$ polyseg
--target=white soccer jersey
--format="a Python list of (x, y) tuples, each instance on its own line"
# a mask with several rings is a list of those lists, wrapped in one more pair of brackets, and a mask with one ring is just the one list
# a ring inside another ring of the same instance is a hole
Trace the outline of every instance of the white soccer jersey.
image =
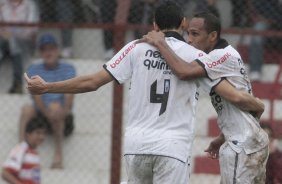
[[(248, 112), (242, 111), (237, 107), (218, 95), (212, 90), (210, 94), (212, 103), (214, 107), (218, 114), (218, 123), (219, 127), (224, 135), (226, 139), (234, 151), (239, 152), (243, 149), (248, 154), (258, 151), (267, 146), (268, 142), (268, 138), (266, 133), (261, 129), (258, 121)], [(213, 80), (221, 78), (223, 79), (226, 78), (233, 86), (239, 90), (243, 90), (247, 91), (251, 94), (251, 85), (247, 75), (245, 67), (240, 55), (232, 46), (228, 45), (227, 47), (220, 49), (216, 49), (212, 51), (207, 55), (205, 55), (197, 60), (205, 69), (209, 78)]]
[[(125, 133), (124, 150), (124, 154), (147, 154), (169, 156), (180, 160), (186, 162), (191, 151), (192, 142), (194, 137), (195, 106), (197, 102), (197, 87), (195, 81), (181, 81), (173, 74), (160, 53), (156, 48), (146, 43), (135, 44), (133, 40), (117, 53), (104, 67), (120, 84), (130, 79), (131, 82), (129, 94), (130, 99), (129, 104), (129, 115)], [(174, 36), (170, 37), (166, 37), (166, 41), (173, 51), (179, 56), (186, 61), (192, 61), (205, 53), (194, 48), (180, 40), (181, 36), (175, 33), (169, 32)]]

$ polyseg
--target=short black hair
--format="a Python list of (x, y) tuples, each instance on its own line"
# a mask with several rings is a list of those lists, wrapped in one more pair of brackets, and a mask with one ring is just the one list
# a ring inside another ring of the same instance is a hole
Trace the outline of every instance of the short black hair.
[(43, 129), (46, 130), (47, 128), (47, 126), (45, 122), (43, 121), (42, 120), (42, 119), (36, 117), (34, 118), (33, 118), (29, 121), (28, 122), (25, 128), (25, 132), (27, 133), (31, 133), (35, 130), (39, 129)]
[(202, 13), (198, 13), (193, 16), (193, 18), (203, 18), (204, 20), (204, 27), (207, 32), (208, 33), (212, 33), (210, 32), (216, 31), (218, 34), (218, 39), (220, 39), (221, 33), (221, 24), (220, 19), (213, 14), (209, 12), (200, 12)]
[(169, 29), (175, 29), (179, 28), (184, 17), (184, 14), (182, 9), (176, 2), (168, 0), (164, 1), (161, 1), (158, 5), (155, 11), (154, 18), (155, 18), (155, 22), (160, 29), (160, 30)]

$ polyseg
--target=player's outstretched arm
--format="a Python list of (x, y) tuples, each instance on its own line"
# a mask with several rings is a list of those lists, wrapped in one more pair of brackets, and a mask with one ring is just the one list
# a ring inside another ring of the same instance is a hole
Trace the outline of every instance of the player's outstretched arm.
[(145, 35), (144, 35), (142, 39), (138, 42), (146, 42), (153, 45), (158, 48), (162, 55), (165, 59), (166, 62), (177, 77), (182, 80), (186, 80), (201, 77), (205, 77), (206, 73), (203, 67), (201, 66), (196, 62), (195, 61), (190, 63), (185, 62), (184, 60), (177, 56), (174, 52), (165, 41), (164, 34), (161, 32), (152, 31)]
[(217, 94), (229, 101), (235, 105), (242, 110), (245, 111), (255, 112), (256, 117), (259, 118), (261, 118), (260, 117), (264, 111), (264, 105), (262, 101), (248, 93), (244, 91), (240, 91), (235, 89), (227, 80), (222, 80), (214, 89)]
[(27, 88), (31, 94), (35, 94), (52, 93), (83, 93), (97, 90), (100, 87), (113, 80), (113, 77), (104, 69), (94, 74), (76, 77), (68, 80), (58, 82), (54, 82), (50, 83), (45, 81), (39, 76), (32, 76), (30, 79), (25, 72), (24, 76), (27, 83)]

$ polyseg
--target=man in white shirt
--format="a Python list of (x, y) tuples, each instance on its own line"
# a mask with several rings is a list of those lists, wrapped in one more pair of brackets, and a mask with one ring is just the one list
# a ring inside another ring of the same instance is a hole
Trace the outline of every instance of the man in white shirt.
[[(8, 53), (11, 60), (13, 71), (13, 82), (11, 88), (9, 89), (9, 93), (22, 93), (22, 78), (24, 58), (28, 56), (27, 53), (31, 53), (37, 29), (32, 27), (3, 26), (1, 26), (0, 31), (0, 64), (3, 60), (5, 55)], [(34, 23), (38, 22), (39, 18), (38, 11), (36, 6), (33, 0), (3, 0), (0, 4), (0, 21), (10, 23)]]
[[(218, 124), (222, 134), (212, 142), (206, 151), (214, 158), (219, 158), (221, 173), (221, 183), (225, 184), (234, 183), (264, 183), (265, 179), (265, 168), (268, 155), (268, 139), (267, 135), (260, 126), (258, 120), (261, 114), (253, 115), (255, 113), (243, 111), (233, 104), (227, 101), (226, 97), (221, 95), (215, 90), (217, 87), (215, 86), (210, 93), (212, 103), (218, 114)], [(221, 27), (219, 19), (210, 13), (201, 13), (195, 15), (189, 24), (188, 33), (188, 43), (208, 53), (208, 55), (204, 55), (193, 62), (187, 63), (177, 56), (170, 48), (164, 40), (162, 33), (152, 32), (145, 36), (143, 40), (148, 42), (158, 47), (167, 63), (175, 74), (182, 79), (186, 80), (198, 77), (206, 77), (212, 80), (217, 80), (226, 81), (236, 88), (236, 89), (252, 93), (251, 85), (242, 60), (240, 55), (232, 46), (228, 44), (226, 40), (220, 38)], [(220, 85), (221, 82), (215, 85)]]
[[(34, 94), (47, 93), (82, 93), (96, 90), (101, 86), (115, 79), (119, 84), (129, 80), (131, 83), (129, 94), (130, 99), (129, 106), (129, 116), (125, 131), (124, 152), (129, 184), (187, 184), (189, 180), (190, 159), (192, 142), (194, 137), (194, 130), (195, 108), (198, 95), (196, 81), (181, 81), (173, 74), (160, 53), (157, 48), (146, 43), (137, 44), (133, 40), (120, 50), (108, 63), (104, 65), (104, 69), (93, 75), (83, 76), (64, 81), (52, 83), (48, 83), (38, 76), (29, 77), (25, 75), (29, 91)], [(182, 28), (186, 22), (180, 7), (172, 1), (167, 1), (160, 4), (156, 9), (154, 29), (164, 31), (166, 36), (165, 40), (172, 50), (177, 53), (180, 57), (188, 62), (196, 59), (200, 56), (205, 55), (205, 53), (186, 44), (181, 34)], [(238, 101), (232, 101), (243, 107), (247, 105), (248, 110), (252, 110), (260, 112), (264, 110), (263, 105), (249, 94), (244, 92), (238, 92), (228, 83), (222, 82), (219, 86), (225, 86), (223, 91), (228, 90), (232, 95), (225, 97), (230, 100), (241, 99)], [(212, 82), (205, 78), (205, 83), (212, 86), (220, 80)]]

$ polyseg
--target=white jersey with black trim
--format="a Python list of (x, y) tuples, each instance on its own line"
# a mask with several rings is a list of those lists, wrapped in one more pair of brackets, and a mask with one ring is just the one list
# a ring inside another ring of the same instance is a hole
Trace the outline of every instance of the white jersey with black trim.
[[(192, 143), (194, 136), (195, 107), (197, 102), (197, 86), (195, 81), (181, 81), (173, 74), (160, 53), (156, 48), (146, 43), (135, 44), (135, 41), (132, 41), (119, 51), (104, 67), (120, 84), (130, 79), (129, 100), (129, 115), (125, 133), (124, 148), (124, 154), (146, 154), (167, 156), (181, 160), (185, 163), (190, 155)], [(175, 32), (172, 37), (166, 37), (166, 41), (171, 48), (175, 53), (186, 61), (193, 61), (200, 55), (205, 53), (192, 47), (179, 39)]]
[[(258, 121), (248, 112), (243, 111), (226, 100), (218, 95), (212, 90), (210, 94), (212, 103), (214, 107), (218, 114), (218, 123), (219, 127), (224, 135), (226, 139), (234, 151), (239, 152), (243, 149), (247, 154), (249, 154), (260, 150), (268, 145), (268, 139), (267, 135), (260, 126)], [(220, 49), (216, 49), (210, 52), (209, 54), (199, 58), (196, 61), (205, 68), (206, 71), (209, 78), (213, 80), (218, 79), (225, 79), (231, 83), (236, 89), (240, 90), (244, 90), (250, 93), (252, 93), (251, 85), (247, 75), (245, 67), (240, 55), (232, 46), (229, 45), (225, 47)]]

